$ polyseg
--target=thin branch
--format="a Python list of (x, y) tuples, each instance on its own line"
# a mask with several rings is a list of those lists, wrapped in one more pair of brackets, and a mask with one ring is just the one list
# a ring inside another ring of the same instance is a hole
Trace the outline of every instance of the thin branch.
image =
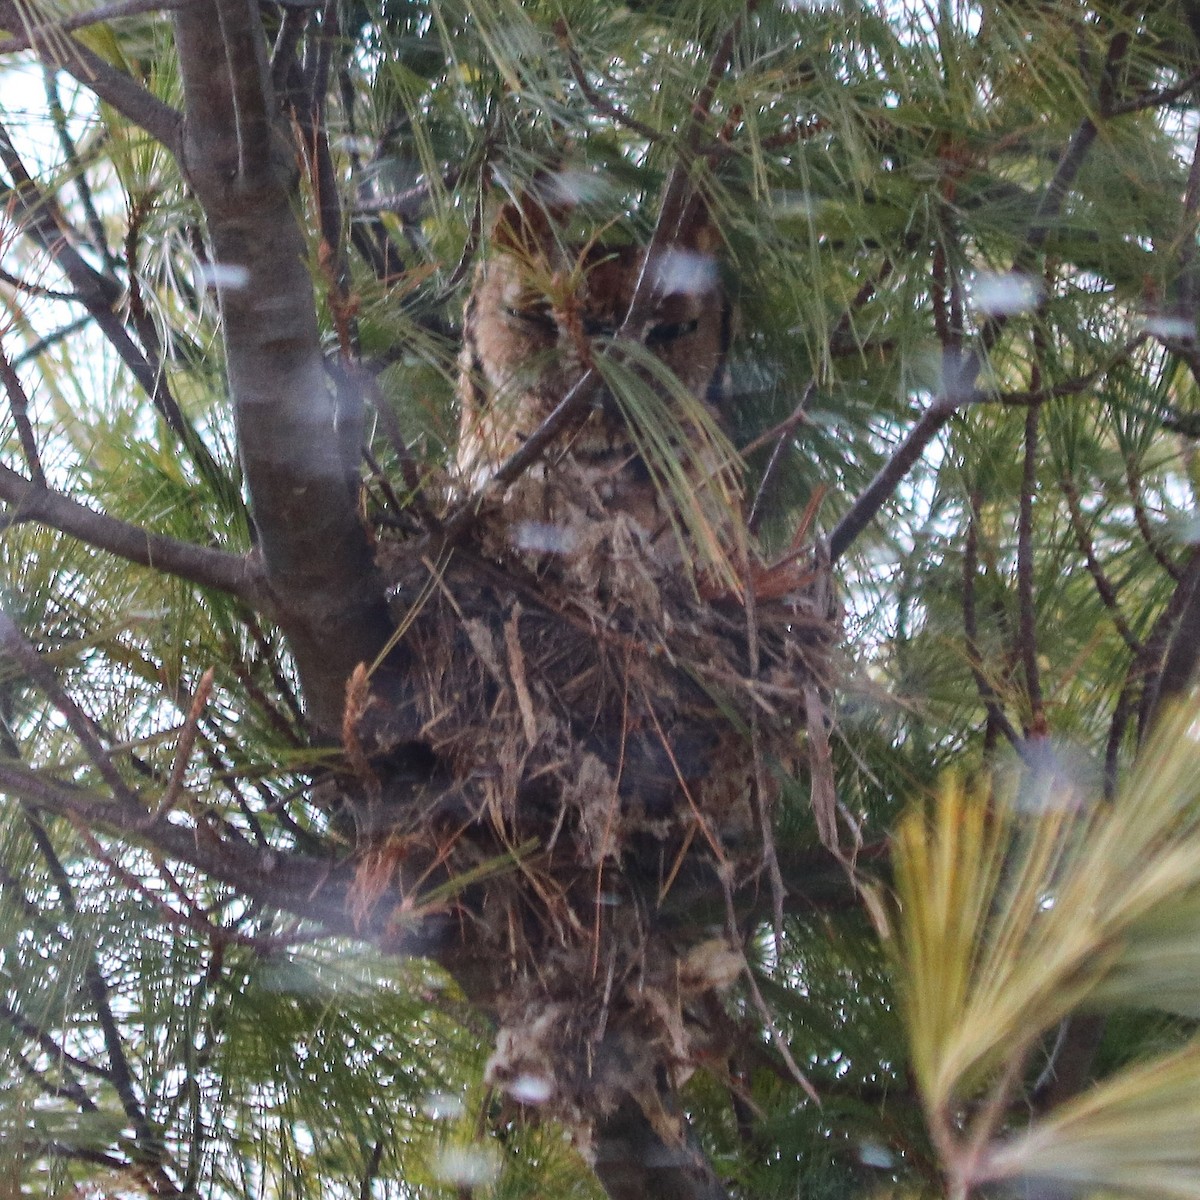
[(130, 1161), (119, 1159), (105, 1152), (83, 1146), (71, 1146), (59, 1141), (45, 1141), (47, 1142), (29, 1144), (23, 1147), (26, 1153), (33, 1155), (41, 1153), (61, 1159), (80, 1162), (95, 1166), (101, 1166), (119, 1174), (128, 1175), (135, 1167)]
[(1079, 494), (1073, 479), (1066, 477), (1059, 484), (1066, 500), (1071, 524), (1079, 549), (1084, 555), (1088, 570), (1092, 577), (1097, 591), (1123, 641), (1136, 656), (1142, 647), (1121, 611), (1117, 593), (1097, 557), (1093, 540), (1087, 528), (1081, 507)]
[(1004, 736), (1011, 745), (1019, 750), (1024, 745), (1024, 739), (1014, 727), (1001, 706), (999, 695), (984, 672), (982, 654), (979, 648), (976, 602), (976, 582), (978, 567), (978, 514), (980, 506), (979, 497), (973, 494), (971, 498), (963, 560), (963, 595), (962, 606), (966, 653), (969, 667), (986, 712), (989, 725)]
[[(230, 762), (222, 758), (213, 744), (210, 737), (206, 735), (200, 739), (202, 752), (215, 778), (220, 781), (232, 796), (255, 841), (261, 849), (269, 848), (270, 843), (257, 816), (252, 809), (238, 781), (236, 771)], [(275, 799), (260, 781), (257, 786), (268, 809)]]
[(758, 0), (747, 0), (743, 12), (738, 14), (727, 28), (712, 57), (706, 81), (692, 108), (692, 127), (687, 146), (693, 152), (698, 151), (703, 128), (708, 119), (717, 87), (728, 69), (738, 37), (747, 18), (755, 12), (758, 6)]
[(1127, 340), (1105, 363), (1090, 371), (1052, 386), (1026, 390), (1004, 391), (975, 390), (966, 399), (965, 403), (973, 405), (999, 404), (1006, 407), (1025, 407), (1043, 403), (1048, 400), (1065, 398), (1086, 392), (1113, 370), (1128, 360), (1132, 353), (1149, 339), (1150, 334), (1144, 331)]
[(12, 180), (12, 187), (3, 187), (2, 194), (6, 201), (12, 201), (22, 231), (47, 252), (68, 278), (75, 290), (77, 299), (93, 312), (110, 311), (120, 300), (122, 289), (120, 282), (92, 267), (79, 253), (63, 232), (72, 228), (53, 199), (46, 196), (26, 168), (5, 126), (0, 123), (0, 157)]
[[(147, 1181), (156, 1195), (180, 1196), (179, 1189), (165, 1170), (166, 1148), (149, 1120), (139, 1096), (134, 1074), (126, 1053), (121, 1033), (112, 1009), (108, 985), (101, 971), (96, 953), (88, 954), (83, 970), (84, 980), (100, 1025), (110, 1070), (110, 1080), (117, 1093), (123, 1110), (134, 1128), (138, 1165), (147, 1173)], [(28, 821), (35, 842), (59, 891), (64, 908), (77, 921), (79, 916), (70, 879), (45, 828), (30, 815)]]
[(559, 47), (566, 55), (570, 71), (585, 100), (590, 104), (595, 112), (640, 135), (653, 144), (663, 139), (664, 133), (632, 116), (598, 92), (591, 84), (572, 40), (566, 20), (560, 17), (555, 24), (554, 31)]
[(98, 1106), (76, 1080), (63, 1070), (63, 1082), (56, 1082), (50, 1079), (47, 1074), (32, 1063), (17, 1048), (9, 1046), (8, 1052), (16, 1061), (20, 1073), (34, 1082), (42, 1093), (48, 1097), (73, 1101), (84, 1112), (98, 1112)]
[(70, 131), (66, 114), (61, 101), (55, 68), (43, 64), (43, 81), (49, 110), (66, 166), (72, 177), (75, 190), (84, 213), (85, 224), (90, 233), (93, 249), (102, 258), (109, 273), (115, 274), (118, 264), (109, 248), (107, 239), (75, 140)]
[(1035, 557), (1033, 542), (1033, 508), (1037, 482), (1036, 476), (1038, 433), (1040, 418), (1040, 406), (1032, 404), (1026, 412), (1022, 480), (1019, 508), (1017, 543), (1018, 648), (1023, 667), (1030, 711), (1028, 732), (1033, 736), (1040, 736), (1047, 732), (1038, 658), (1034, 579)]
[(256, 558), (242, 556), (189, 543), (149, 531), (141, 527), (86, 507), (65, 495), (43, 487), (0, 464), (0, 500), (12, 507), (5, 519), (10, 523), (30, 520), (55, 529), (96, 548), (131, 562), (233, 595), (261, 611), (269, 612), (273, 609)]
[(140, 877), (124, 867), (109, 854), (80, 818), (74, 817), (72, 823), (93, 857), (111, 873), (126, 893), (142, 896), (159, 914), (165, 923), (177, 929), (185, 929), (200, 933), (213, 945), (226, 945), (233, 944), (252, 947), (262, 952), (282, 949), (291, 944), (291, 939), (270, 937), (261, 938), (215, 924), (208, 916), (183, 890), (164, 866), (160, 872), (174, 885), (173, 889), (187, 907), (188, 912), (181, 912), (169, 904), (160, 891), (153, 889)]
[(153, 821), (160, 820), (175, 807), (182, 795), (184, 779), (195, 742), (199, 722), (212, 691), (215, 672), (210, 666), (203, 675), (198, 685), (189, 710), (179, 734), (176, 750), (166, 790), (152, 816)]
[[(937, 435), (963, 404), (970, 401), (975, 383), (986, 356), (998, 341), (1010, 318), (1006, 313), (990, 318), (981, 331), (978, 346), (965, 356), (959, 368), (944, 379), (942, 391), (906, 436), (891, 457), (837, 525), (830, 537), (831, 561), (837, 561), (871, 522)], [(1073, 136), (1037, 207), (1024, 243), (1014, 259), (1014, 271), (1026, 272), (1045, 242), (1053, 219), (1058, 213), (1098, 131), (1090, 118), (1085, 118)]]
[(113, 765), (109, 749), (101, 742), (99, 729), (94, 722), (59, 685), (54, 673), (5, 611), (0, 610), (0, 648), (32, 683), (43, 693), (62, 717), (116, 797), (124, 804), (136, 808), (140, 806), (139, 800)]
[[(22, 232), (49, 254), (76, 290), (76, 299), (86, 307), (103, 334), (188, 452), (197, 472), (221, 496), (237, 497), (227, 475), (194, 429), (167, 386), (160, 356), (153, 360), (136, 345), (116, 310), (121, 298), (123, 287), (117, 280), (92, 268), (62, 231), (71, 228), (53, 198), (46, 196), (26, 169), (6, 129), (0, 123), (0, 155), (13, 180), (13, 187), (1, 189), (0, 194), (14, 199), (20, 216)], [(153, 327), (145, 321), (146, 332), (153, 335)]]
[[(78, 318), (40, 338), (13, 359), (12, 364), (14, 368), (19, 368), (28, 362), (34, 360), (47, 351), (86, 327), (92, 320), (91, 314), (87, 314)], [(79, 296), (73, 294), (64, 294), (63, 299), (81, 302)]]
[[(19, 291), (44, 298), (66, 302), (81, 302), (77, 294), (50, 288), (24, 280), (7, 270), (0, 268), (0, 282), (5, 283)], [(72, 328), (78, 328), (77, 324)]]
[(1166, 554), (1161, 543), (1162, 539), (1156, 535), (1150, 523), (1142, 492), (1142, 480), (1132, 452), (1124, 454), (1126, 469), (1126, 480), (1136, 525), (1142, 538), (1151, 554), (1162, 569), (1177, 582), (1181, 578), (1182, 572), (1179, 565)]
[(31, 48), (40, 35), (48, 35), (68, 33), (100, 23), (154, 12), (171, 11), (195, 0), (117, 0), (117, 2), (98, 6), (72, 16), (57, 17), (40, 25), (26, 28), (24, 33), (0, 40), (0, 54), (7, 54)]
[(32, 482), (36, 487), (45, 488), (46, 480), (32, 427), (28, 415), (28, 398), (18, 375), (2, 349), (0, 349), (0, 379), (3, 383), (9, 399), (9, 406), (27, 464), (29, 468)]
[(244, 627), (252, 639), (260, 655), (260, 660), (266, 667), (275, 689), (275, 696), (281, 700), (293, 719), (295, 725), (284, 735), (294, 744), (302, 744), (296, 731), (304, 728), (304, 716), (302, 706), (291, 681), (285, 675), (280, 666), (280, 652), (270, 642), (256, 613), (249, 613)]
[(340, 394), (343, 390), (353, 390), (369, 404), (377, 416), (385, 438), (396, 456), (408, 496), (408, 502), (414, 508), (422, 523), (430, 532), (441, 533), (441, 524), (425, 499), (421, 470), (406, 441), (397, 415), (380, 388), (377, 376), (363, 367), (344, 361), (326, 363), (338, 386)]
[[(391, 213), (409, 220), (417, 219), (423, 206), (433, 194), (433, 185), (427, 181), (397, 192), (381, 194), (367, 199), (357, 199), (349, 209), (353, 215), (367, 215), (383, 213)], [(443, 175), (440, 182), (443, 188), (450, 189), (457, 184), (463, 173), (460, 168), (452, 168)]]
[(0, 998), (0, 1020), (4, 1020), (16, 1031), (25, 1037), (36, 1042), (42, 1052), (52, 1059), (64, 1073), (66, 1064), (78, 1072), (111, 1084), (111, 1073), (105, 1069), (71, 1054), (64, 1049), (47, 1033), (16, 1011), (4, 1000)]
[[(195, 828), (166, 821), (147, 829), (142, 815), (113, 802), (109, 796), (53, 779), (18, 763), (0, 761), (0, 789), (38, 810), (83, 821), (90, 829), (108, 833), (132, 845), (143, 845), (171, 859), (194, 866), (216, 882), (226, 884), (248, 899), (320, 924), (328, 936), (389, 937), (392, 949), (398, 950), (388, 923), (393, 908), (424, 873), (426, 865), (415, 855), (395, 884), (394, 905), (382, 901), (365, 926), (356, 926), (347, 909), (346, 897), (354, 881), (354, 864), (258, 847), (242, 839), (199, 836)], [(447, 961), (452, 918), (435, 914), (410, 930), (404, 949)]]
[[(768, 436), (775, 438), (775, 443), (754, 496), (747, 520), (747, 529), (751, 535), (756, 535), (765, 511), (765, 500), (783, 461), (783, 456), (797, 428), (808, 421), (807, 408), (816, 392), (816, 378), (807, 383), (791, 415), (769, 432)], [(760, 436), (752, 445), (760, 444), (762, 440)]]
[[(813, 377), (805, 387), (795, 408), (788, 418), (756, 437), (739, 451), (743, 458), (773, 441), (774, 446), (750, 509), (748, 528), (752, 534), (756, 533), (765, 511), (764, 501), (772, 478), (782, 463), (782, 455), (797, 428), (808, 421), (807, 410), (815, 391), (816, 381)], [(830, 348), (843, 339), (852, 328), (854, 316), (877, 292), (879, 287), (890, 275), (894, 268), (894, 262), (890, 257), (885, 259), (877, 275), (862, 285), (833, 328), (829, 337)]]
[(1193, 72), (1176, 85), (1163, 89), (1150, 89), (1126, 100), (1109, 104), (1104, 113), (1106, 119), (1172, 103), (1196, 89), (1200, 82), (1200, 69)]
[(856, 538), (864, 531), (922, 455), (928, 446), (958, 409), (958, 404), (952, 399), (939, 399), (934, 402), (919, 419), (888, 460), (831, 533), (829, 542), (831, 563), (839, 560)]
[(25, 26), (23, 39), (7, 39), (0, 47), (11, 46), (14, 41), (22, 40), (46, 60), (64, 70), (95, 95), (174, 153), (178, 148), (178, 139), (182, 116), (135, 80), (65, 33), (57, 20), (34, 26), (23, 21), (15, 3), (9, 0), (0, 1), (0, 20), (10, 28)]

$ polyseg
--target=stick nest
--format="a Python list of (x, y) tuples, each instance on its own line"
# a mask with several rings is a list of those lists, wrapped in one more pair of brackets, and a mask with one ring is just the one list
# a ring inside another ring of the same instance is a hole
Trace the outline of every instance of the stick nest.
[[(795, 587), (774, 599), (705, 598), (705, 582), (665, 556), (623, 515), (573, 525), (569, 553), (547, 552), (538, 526), (530, 533), (511, 497), (484, 509), (466, 544), (436, 560), (407, 543), (381, 541), (377, 559), (388, 580), (411, 689), (391, 726), (428, 748), (441, 766), (437, 784), (384, 822), (363, 819), (356, 904), (368, 911), (402, 861), (437, 862), (445, 881), (433, 901), (452, 912), (463, 949), (453, 969), (469, 995), (492, 1010), (500, 1026), (488, 1077), (519, 1100), (544, 1102), (578, 1130), (632, 1095), (666, 1138), (675, 1128), (661, 1096), (714, 1051), (714, 995), (734, 980), (745, 963), (731, 929), (732, 896), (760, 876), (779, 777), (794, 773), (805, 751), (806, 691), (828, 688), (838, 622), (827, 569), (813, 555), (790, 575)], [(353, 698), (353, 761), (377, 765), (388, 753), (388, 736), (370, 723), (370, 697)], [(387, 772), (366, 764), (368, 809), (389, 811)]]

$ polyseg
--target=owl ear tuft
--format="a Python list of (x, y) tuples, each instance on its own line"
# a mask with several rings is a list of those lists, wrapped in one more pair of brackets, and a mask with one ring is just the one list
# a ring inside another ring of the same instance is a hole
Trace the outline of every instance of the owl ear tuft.
[(562, 227), (575, 206), (574, 201), (564, 195), (563, 189), (556, 186), (554, 176), (543, 172), (520, 195), (507, 201), (500, 210), (493, 226), (492, 243), (499, 248), (527, 258), (550, 253), (556, 241), (556, 230)]
[(722, 237), (712, 218), (708, 205), (703, 198), (697, 195), (691, 199), (681, 217), (674, 243), (679, 248), (708, 256), (715, 255), (721, 247)]

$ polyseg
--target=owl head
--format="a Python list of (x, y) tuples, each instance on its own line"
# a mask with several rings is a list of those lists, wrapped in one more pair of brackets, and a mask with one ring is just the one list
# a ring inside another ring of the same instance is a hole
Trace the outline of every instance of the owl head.
[[(703, 204), (691, 203), (669, 238), (657, 249), (598, 236), (583, 242), (572, 241), (564, 233), (576, 206), (552, 187), (544, 184), (504, 203), (498, 214), (467, 305), (464, 343), (464, 430), (487, 408), (495, 440), (484, 456), (502, 459), (544, 418), (601, 350), (618, 338), (644, 348), (630, 359), (651, 367), (649, 375), (672, 382), (657, 391), (695, 398), (712, 413), (723, 388), (731, 319), (717, 252), (720, 238)], [(590, 433), (614, 437), (623, 418), (610, 392), (603, 394)], [(626, 327), (635, 292), (646, 298), (637, 328)]]
[(717, 401), (723, 388), (731, 322), (717, 254), (719, 238), (703, 204), (688, 203), (669, 233), (644, 246), (599, 234), (581, 242), (568, 235), (575, 205), (550, 188), (540, 187), (504, 203), (496, 217), (466, 306), (460, 380), (462, 416), (457, 464), (472, 493), (478, 491), (542, 424), (590, 367), (600, 379), (590, 404), (545, 452), (543, 461), (507, 493), (508, 510), (535, 524), (566, 531), (565, 541), (578, 546), (605, 539), (621, 525), (662, 564), (699, 562), (706, 572), (732, 577), (726, 542), (740, 503), (734, 453), (719, 428)]

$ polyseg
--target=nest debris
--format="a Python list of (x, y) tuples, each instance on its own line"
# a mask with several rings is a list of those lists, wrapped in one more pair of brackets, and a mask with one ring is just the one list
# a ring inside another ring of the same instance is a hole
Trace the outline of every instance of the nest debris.
[[(666, 1096), (701, 1063), (717, 1056), (728, 1025), (716, 995), (734, 981), (745, 963), (729, 924), (727, 899), (762, 873), (764, 815), (772, 811), (777, 778), (803, 766), (806, 690), (830, 688), (832, 655), (840, 629), (828, 568), (812, 555), (786, 595), (755, 603), (752, 621), (736, 598), (705, 599), (703, 581), (663, 558), (622, 514), (572, 525), (568, 554), (545, 549), (544, 529), (526, 529), (510, 498), (484, 508), (468, 540), (436, 562), (406, 542), (381, 540), (378, 550), (413, 679), (406, 724), (444, 767), (445, 787), (391, 821), (381, 856), (378, 830), (366, 833), (357, 903), (364, 913), (385, 888), (379, 874), (418, 846), (464, 884), (452, 901), (464, 948), (465, 991), (492, 1011), (499, 1027), (487, 1079), (517, 1099), (542, 1103), (586, 1144), (591, 1123), (632, 1097), (666, 1141), (679, 1136)], [(366, 748), (376, 762), (388, 748), (375, 743)]]

